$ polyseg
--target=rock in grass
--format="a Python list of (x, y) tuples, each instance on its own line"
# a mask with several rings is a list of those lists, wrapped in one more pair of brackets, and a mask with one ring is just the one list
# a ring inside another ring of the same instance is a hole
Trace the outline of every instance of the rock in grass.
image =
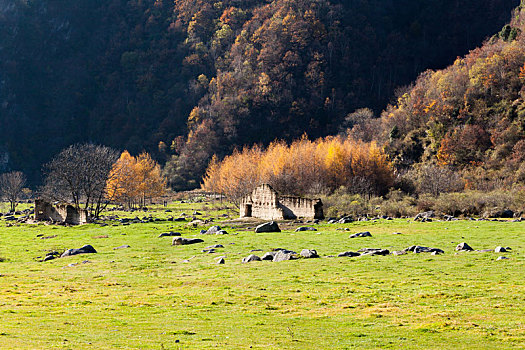
[(278, 262), (290, 260), (295, 259), (295, 252), (290, 251), (286, 250), (279, 250), (274, 256), (272, 261), (274, 262)]
[(295, 232), (310, 231), (317, 231), (317, 229), (312, 227), (298, 227), (295, 231)]
[(392, 254), (393, 255), (397, 256), (402, 255), (404, 255), (408, 253), (404, 250), (400, 250), (402, 251), (393, 251)]
[(495, 260), (508, 260), (509, 258), (504, 256), (500, 256)]
[(75, 249), (69, 249), (64, 252), (60, 257), (62, 258), (63, 257), (75, 255), (93, 253), (97, 253), (97, 251), (90, 245), (85, 245), (85, 246)]
[(271, 232), (281, 232), (281, 231), (277, 223), (273, 221), (265, 223), (257, 226), (255, 230), (256, 233)]
[(405, 252), (411, 251), (418, 254), (421, 253), (432, 253), (436, 252), (436, 254), (442, 254), (445, 252), (444, 251), (438, 248), (433, 248), (415, 245), (404, 249)]
[(261, 261), (261, 258), (253, 254), (250, 255), (242, 259), (242, 263), (246, 263), (256, 261)]
[(390, 251), (386, 249), (374, 248), (363, 248), (357, 251), (361, 253), (361, 256), (370, 255), (389, 255)]
[(456, 251), (473, 251), (473, 248), (468, 245), (467, 243), (463, 242), (456, 246)]
[(217, 264), (225, 264), (225, 259), (222, 257), (221, 257), (217, 260)]
[(339, 252), (338, 257), (352, 257), (359, 256), (362, 254), (355, 252), (351, 251), (347, 251), (347, 252), (340, 253)]
[(350, 236), (349, 238), (366, 237), (370, 237), (372, 236), (370, 232), (366, 231), (364, 232), (362, 232), (356, 233)]
[(158, 236), (159, 238), (164, 237), (168, 237), (181, 236), (181, 233), (180, 232), (176, 232), (170, 231), (172, 232), (168, 232), (162, 233)]
[(221, 232), (221, 227), (219, 226), (213, 226), (208, 229), (208, 230), (203, 233), (206, 234), (217, 234), (220, 230)]
[(194, 239), (189, 238), (175, 237), (172, 241), (172, 245), (186, 245), (200, 243), (205, 242), (201, 239), (193, 238)]
[(497, 253), (500, 253), (507, 252), (507, 249), (501, 246), (497, 246), (499, 247), (496, 247), (494, 251)]
[(307, 258), (319, 258), (319, 256), (316, 251), (317, 250), (303, 249), (300, 254), (302, 257)]
[(223, 248), (225, 247), (221, 244), (214, 244), (216, 245), (212, 245), (205, 248), (212, 249)]
[(128, 248), (130, 248), (130, 245), (124, 245), (117, 247), (113, 248), (113, 250), (123, 249)]
[(274, 251), (271, 252), (268, 252), (264, 254), (261, 258), (261, 260), (267, 261), (265, 260), (273, 261), (274, 256), (278, 253)]

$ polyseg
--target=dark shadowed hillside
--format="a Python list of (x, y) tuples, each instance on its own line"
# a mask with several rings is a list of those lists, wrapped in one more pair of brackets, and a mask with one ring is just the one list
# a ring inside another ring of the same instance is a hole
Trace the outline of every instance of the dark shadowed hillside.
[(62, 148), (77, 141), (92, 141), (136, 152), (145, 149), (168, 163), (167, 170), (173, 185), (181, 189), (199, 178), (210, 156), (231, 151), (234, 146), (257, 142), (266, 143), (276, 138), (292, 139), (304, 133), (315, 136), (336, 132), (347, 114), (360, 107), (370, 107), (378, 113), (389, 102), (397, 87), (408, 84), (427, 68), (443, 68), (501, 30), (520, 1), (496, 0), (357, 1), (297, 0), (256, 1), (252, 0), (227, 0), (220, 2), (204, 0), (69, 0), (0, 0), (0, 166), (25, 171), (33, 183), (39, 183), (41, 165)]

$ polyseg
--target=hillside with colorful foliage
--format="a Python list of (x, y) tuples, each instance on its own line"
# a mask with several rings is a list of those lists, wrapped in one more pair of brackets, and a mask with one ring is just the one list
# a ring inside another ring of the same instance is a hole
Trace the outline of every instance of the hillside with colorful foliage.
[(398, 94), (396, 103), (388, 106), (380, 118), (363, 120), (347, 132), (355, 137), (363, 139), (373, 138), (386, 146), (386, 150), (398, 172), (426, 164), (446, 167), (460, 173), (464, 179), (466, 188), (482, 190), (488, 190), (525, 185), (525, 35), (521, 35), (525, 28), (525, 6), (521, 5), (515, 12), (512, 22), (481, 46), (463, 57), (458, 57), (452, 65), (442, 70), (424, 72), (413, 85)]
[(276, 139), (291, 141), (305, 133), (315, 138), (337, 133), (344, 126), (352, 126), (346, 117), (356, 109), (370, 107), (376, 115), (387, 105), (397, 88), (410, 83), (424, 70), (443, 68), (499, 30), (509, 21), (512, 9), (519, 4), (518, 0), (415, 1), (369, 0), (348, 1), (338, 0), (226, 0), (222, 1), (202, 0), (58, 0), (0, 0), (0, 170), (23, 170), (33, 186), (41, 181), (41, 166), (61, 149), (77, 142), (95, 142), (137, 154), (145, 150), (164, 165), (171, 186), (177, 189), (198, 187), (200, 178), (213, 154), (223, 157), (237, 147), (259, 143), (266, 145)]

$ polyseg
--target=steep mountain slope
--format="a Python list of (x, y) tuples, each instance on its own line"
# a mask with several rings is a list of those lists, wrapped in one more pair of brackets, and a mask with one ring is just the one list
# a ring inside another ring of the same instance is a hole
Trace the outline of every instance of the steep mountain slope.
[(518, 2), (501, 0), (467, 0), (388, 1), (380, 0), (334, 1), (278, 0), (273, 1), (229, 0), (218, 2), (207, 0), (99, 0), (49, 1), (0, 0), (0, 160), (9, 157), (9, 167), (26, 171), (34, 184), (39, 181), (41, 164), (66, 145), (80, 141), (93, 141), (136, 152), (143, 149), (155, 153), (157, 158), (171, 159), (172, 182), (185, 185), (189, 179), (198, 178), (212, 153), (224, 154), (237, 145), (256, 142), (266, 143), (275, 138), (294, 138), (306, 131), (313, 136), (335, 132), (346, 114), (357, 108), (368, 106), (377, 111), (382, 109), (397, 86), (408, 84), (425, 68), (442, 68), (501, 28)]
[(354, 134), (363, 136), (368, 131), (375, 130), (374, 135), (382, 134), (381, 141), (387, 143), (387, 149), (399, 168), (406, 168), (417, 163), (436, 163), (462, 170), (470, 188), (489, 189), (525, 184), (525, 98), (525, 34), (525, 2), (515, 12), (512, 22), (479, 48), (472, 51), (464, 57), (456, 59), (454, 64), (442, 70), (424, 72), (410, 89), (398, 96), (397, 103), (388, 107), (379, 120), (366, 122), (354, 128)]

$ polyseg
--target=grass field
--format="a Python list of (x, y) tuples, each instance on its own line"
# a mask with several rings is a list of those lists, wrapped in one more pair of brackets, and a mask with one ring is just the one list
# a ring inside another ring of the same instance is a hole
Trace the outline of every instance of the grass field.
[[(9, 227), (0, 219), (0, 349), (7, 349), (250, 349), (525, 349), (525, 222), (488, 222), (464, 221), (420, 223), (404, 220), (365, 222), (340, 225), (319, 224), (316, 232), (292, 232), (297, 225), (289, 225), (280, 233), (255, 234), (252, 229), (233, 223), (214, 222), (229, 231), (229, 235), (199, 235), (200, 228), (187, 228), (186, 223), (162, 222), (101, 227), (93, 224), (76, 227), (25, 225)], [(284, 248), (299, 251), (304, 248), (316, 249), (322, 258), (274, 262), (265, 261), (242, 264), (240, 260), (254, 249), (262, 249), (258, 256), (273, 248)], [(398, 256), (330, 257), (344, 251), (367, 247), (400, 250), (413, 244), (441, 248), (446, 254), (435, 256), (424, 253)], [(37, 261), (49, 251), (80, 247), (90, 243), (99, 253), (61, 258), (45, 262)], [(200, 237), (205, 243), (185, 246), (171, 246), (171, 237), (158, 238), (160, 232), (181, 231), (184, 237)], [(492, 249), (498, 246), (512, 247), (511, 253), (454, 252), (455, 245), (464, 241), (476, 249)], [(201, 204), (172, 204), (173, 214), (207, 209)], [(225, 245), (216, 254), (207, 254), (200, 251), (213, 244)], [(374, 237), (349, 239), (349, 234), (369, 230)], [(217, 256), (226, 256), (226, 263), (220, 266), (215, 263)], [(159, 208), (152, 216), (165, 218), (164, 208)], [(126, 244), (131, 246), (126, 249), (112, 249)], [(503, 254), (510, 260), (495, 260)], [(336, 228), (350, 228), (342, 232)]]

